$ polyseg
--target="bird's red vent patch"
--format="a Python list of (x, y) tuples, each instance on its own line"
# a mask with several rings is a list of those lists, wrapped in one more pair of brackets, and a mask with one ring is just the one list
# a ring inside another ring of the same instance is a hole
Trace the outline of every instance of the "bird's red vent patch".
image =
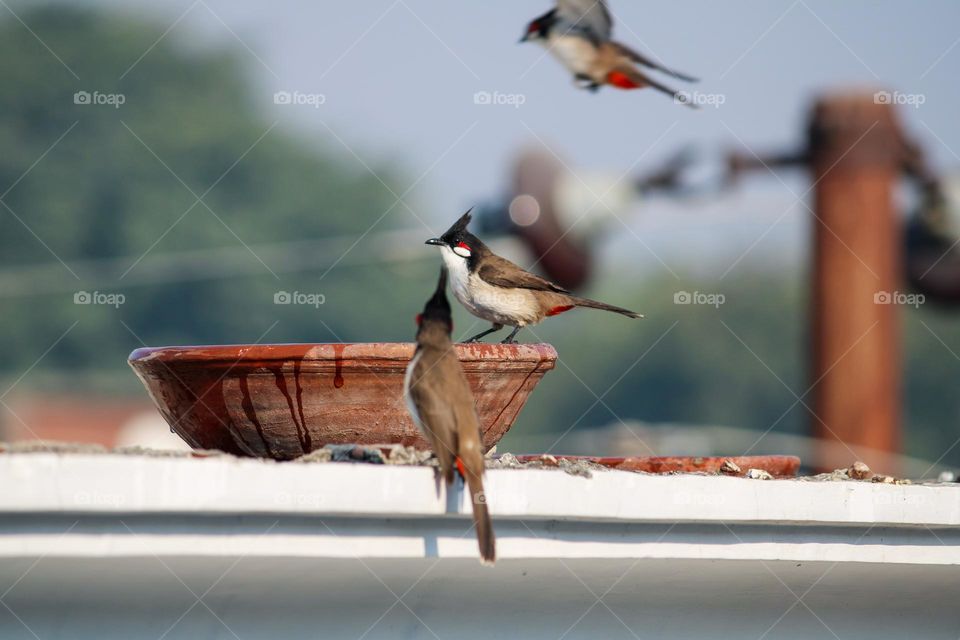
[(607, 76), (607, 82), (611, 85), (623, 89), (636, 89), (641, 88), (642, 85), (634, 81), (625, 73), (618, 71), (611, 71)]
[(547, 312), (546, 316), (555, 316), (570, 310), (574, 308), (575, 305), (563, 305), (561, 306), (557, 306), (552, 308)]

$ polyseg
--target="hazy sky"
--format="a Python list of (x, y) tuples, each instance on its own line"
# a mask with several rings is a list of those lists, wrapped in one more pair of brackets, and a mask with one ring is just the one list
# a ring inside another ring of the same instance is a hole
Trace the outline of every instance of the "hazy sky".
[[(736, 0), (612, 1), (617, 38), (703, 80), (694, 90), (723, 96), (724, 105), (692, 112), (653, 92), (577, 91), (567, 73), (537, 46), (516, 44), (528, 20), (549, 8), (546, 0), (477, 1), (367, 0), (362, 2), (217, 0), (98, 0), (158, 20), (158, 36), (182, 42), (227, 42), (241, 47), (256, 77), (265, 114), (291, 129), (306, 129), (333, 147), (349, 146), (359, 167), (390, 159), (402, 162), (411, 181), (423, 177), (404, 199), (438, 229), (473, 202), (498, 194), (505, 183), (506, 161), (522, 143), (546, 144), (577, 170), (607, 170), (616, 174), (652, 166), (682, 145), (695, 144), (714, 162), (723, 149), (742, 144), (760, 151), (781, 149), (802, 140), (802, 127), (812, 95), (822, 89), (854, 86), (885, 87), (923, 96), (923, 106), (902, 108), (906, 123), (941, 168), (960, 168), (960, 130), (955, 122), (960, 104), (960, 6), (956, 0)], [(767, 177), (752, 180), (735, 192), (701, 201), (638, 207), (629, 223), (664, 252), (702, 254), (722, 243), (722, 252), (738, 255), (779, 220), (751, 255), (799, 252), (806, 244), (804, 208), (800, 206), (781, 218), (794, 199), (780, 181)], [(275, 90), (324, 95), (321, 107), (273, 105)], [(478, 90), (523, 95), (522, 107), (474, 104)], [(800, 194), (806, 189), (804, 177), (787, 177), (789, 188)], [(647, 251), (620, 240), (618, 251)], [(716, 242), (718, 228), (727, 231), (725, 243)], [(397, 215), (411, 215), (398, 206)]]

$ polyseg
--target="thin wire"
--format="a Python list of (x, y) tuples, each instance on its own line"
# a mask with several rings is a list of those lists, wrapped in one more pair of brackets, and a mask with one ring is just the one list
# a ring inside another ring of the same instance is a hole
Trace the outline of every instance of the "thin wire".
[[(81, 277), (82, 284), (63, 278), (60, 264), (54, 263), (0, 268), (0, 299), (75, 291), (79, 288), (95, 286), (121, 288), (261, 275), (263, 269), (258, 262), (251, 260), (248, 250), (242, 247), (224, 247), (186, 250), (153, 255), (146, 263), (147, 267), (130, 274), (120, 283), (118, 277), (133, 259), (129, 256), (72, 262), (75, 270)], [(278, 274), (327, 269), (341, 253), (343, 248), (356, 239), (351, 234), (315, 240), (293, 241), (253, 246), (255, 251), (271, 263)], [(412, 229), (379, 232), (368, 236), (362, 252), (357, 252), (338, 263), (345, 266), (356, 266), (422, 260), (437, 256), (422, 248), (424, 234), (422, 230)]]

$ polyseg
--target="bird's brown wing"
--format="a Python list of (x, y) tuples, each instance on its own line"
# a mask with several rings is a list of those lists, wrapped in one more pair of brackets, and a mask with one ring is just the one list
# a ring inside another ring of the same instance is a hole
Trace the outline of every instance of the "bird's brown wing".
[(416, 406), (421, 423), (440, 462), (442, 473), (448, 485), (452, 483), (454, 462), (459, 458), (471, 498), (473, 516), (482, 562), (492, 565), (495, 560), (495, 540), (483, 486), (483, 477), (485, 464), (474, 398), (465, 375), (453, 349), (422, 348), (414, 368), (409, 393)]
[[(416, 407), (421, 424), (439, 461), (442, 474), (448, 484), (452, 483), (454, 463), (458, 448), (457, 437), (457, 412), (454, 400), (458, 395), (455, 388), (457, 376), (463, 378), (463, 373), (452, 349), (439, 349), (422, 348), (412, 373), (409, 393), (411, 399)], [(473, 398), (467, 387), (467, 396), (472, 406)]]
[(483, 483), (485, 464), (482, 447), (479, 421), (476, 411), (475, 402), (462, 368), (452, 349), (445, 361), (445, 380), (450, 392), (457, 391), (450, 396), (457, 427), (457, 456), (462, 464), (461, 469), (471, 497), (473, 518), (482, 562), (489, 565), (493, 564), (496, 556), (495, 547), (495, 539), (489, 514)]
[(549, 281), (525, 270), (505, 258), (491, 254), (484, 260), (484, 264), (478, 269), (478, 275), (486, 282), (492, 285), (508, 288), (520, 288), (570, 294), (568, 291)]
[(608, 43), (615, 49), (617, 53), (632, 60), (637, 63), (662, 72), (667, 74), (675, 78), (690, 82), (698, 82), (697, 78), (687, 75), (665, 66), (653, 59), (617, 42)]
[(604, 0), (557, 0), (557, 11), (562, 21), (569, 26), (570, 31), (581, 32), (590, 39), (598, 43), (610, 40), (612, 33), (613, 20)]

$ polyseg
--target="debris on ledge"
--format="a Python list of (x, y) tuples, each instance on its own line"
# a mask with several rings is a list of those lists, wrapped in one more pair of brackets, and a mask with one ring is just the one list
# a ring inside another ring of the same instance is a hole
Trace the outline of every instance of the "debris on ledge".
[(217, 450), (195, 449), (189, 450), (155, 449), (137, 446), (125, 446), (113, 448), (108, 448), (98, 444), (40, 440), (25, 440), (12, 442), (0, 442), (0, 454), (18, 454), (41, 453), (95, 455), (119, 455), (168, 458), (189, 458), (234, 457), (227, 453)]
[(912, 480), (881, 474), (875, 474), (866, 464), (861, 461), (856, 461), (849, 468), (837, 469), (828, 473), (824, 473), (808, 477), (801, 477), (800, 480), (809, 481), (824, 481), (828, 482), (845, 481), (862, 481), (887, 484), (906, 485), (913, 484)]
[(570, 475), (591, 478), (594, 471), (606, 472), (607, 468), (600, 464), (587, 460), (574, 460), (566, 458), (558, 458), (550, 454), (546, 454), (521, 461), (514, 454), (504, 453), (496, 458), (489, 460), (487, 464), (487, 469), (558, 469)]
[[(749, 458), (697, 458), (692, 460), (698, 463), (704, 460), (716, 460), (709, 467), (701, 470), (678, 470), (656, 467), (658, 471), (632, 467), (629, 463), (644, 460), (639, 458), (602, 458), (546, 454), (532, 455), (497, 454), (495, 448), (486, 454), (486, 469), (541, 470), (557, 470), (573, 476), (591, 478), (595, 472), (618, 470), (644, 475), (724, 476), (766, 481), (770, 480), (793, 479), (809, 482), (838, 482), (845, 481), (900, 485), (915, 484), (911, 480), (873, 472), (863, 461), (856, 461), (849, 467), (811, 476), (777, 476), (762, 468), (743, 467), (735, 461), (743, 462)], [(96, 444), (33, 440), (8, 443), (0, 441), (0, 454), (34, 454), (139, 456), (149, 458), (182, 458), (193, 459), (214, 458), (258, 461), (267, 464), (286, 464), (271, 459), (241, 458), (218, 450), (162, 450), (131, 446), (110, 449)], [(349, 463), (394, 466), (414, 466), (437, 467), (438, 463), (432, 452), (397, 444), (390, 444), (369, 446), (349, 445), (328, 445), (293, 460), (297, 464)], [(935, 480), (924, 480), (923, 484), (947, 484), (956, 482), (956, 474), (946, 470)], [(667, 459), (649, 458), (654, 461)]]

